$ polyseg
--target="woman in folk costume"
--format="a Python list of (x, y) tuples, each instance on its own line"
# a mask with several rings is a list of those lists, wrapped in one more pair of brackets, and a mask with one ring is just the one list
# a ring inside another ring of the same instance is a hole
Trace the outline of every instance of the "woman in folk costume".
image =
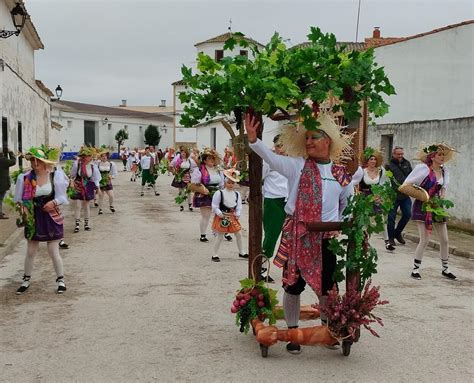
[(21, 294), (27, 291), (30, 285), (34, 258), (38, 252), (39, 242), (46, 242), (48, 253), (52, 260), (56, 275), (57, 293), (63, 293), (67, 290), (64, 280), (63, 264), (59, 252), (59, 243), (64, 234), (63, 227), (64, 218), (59, 208), (62, 204), (68, 204), (66, 192), (68, 184), (67, 178), (60, 167), (55, 168), (55, 164), (59, 159), (59, 150), (47, 148), (43, 146), (39, 148), (31, 148), (24, 157), (31, 162), (31, 170), (18, 177), (15, 190), (14, 201), (21, 206), (23, 222), (25, 226), (25, 237), (27, 241), (27, 249), (24, 267), (23, 281), (17, 290), (17, 294)]
[(210, 258), (214, 262), (221, 262), (218, 255), (219, 249), (225, 234), (233, 233), (236, 238), (236, 242), (238, 250), (238, 256), (241, 258), (248, 258), (248, 254), (243, 251), (242, 243), (241, 226), (239, 222), (239, 218), (241, 214), (242, 204), (240, 193), (234, 190), (235, 184), (239, 182), (239, 172), (234, 169), (228, 169), (223, 172), (225, 177), (224, 184), (224, 188), (214, 193), (212, 200), (212, 210), (215, 215), (212, 227), (217, 236), (214, 248), (214, 255)]
[[(286, 126), (279, 139), (287, 156), (278, 155), (268, 148), (256, 137), (260, 123), (250, 115), (246, 116), (245, 125), (251, 149), (261, 157), (273, 169), (288, 179), (288, 198), (285, 210), (288, 216), (283, 226), (281, 243), (274, 262), (278, 267), (283, 268), (283, 286), (285, 291), (283, 301), (285, 316), (288, 328), (298, 328), (300, 309), (300, 296), (307, 283), (318, 296), (320, 307), (326, 304), (328, 291), (332, 289), (335, 283), (332, 278), (336, 264), (336, 256), (329, 248), (329, 241), (335, 234), (330, 232), (309, 232), (307, 224), (314, 222), (333, 222), (341, 220), (343, 210), (347, 205), (349, 197), (354, 193), (351, 178), (344, 166), (335, 164), (350, 154), (350, 136), (342, 134), (340, 128), (331, 116), (321, 113), (318, 119), (320, 124), (316, 130), (307, 131), (302, 125), (294, 126)], [(287, 351), (294, 353), (301, 353), (301, 346), (293, 343), (287, 343)], [(327, 323), (326, 318), (321, 314), (321, 322)]]
[(97, 166), (92, 160), (94, 153), (93, 148), (87, 147), (82, 147), (78, 154), (78, 159), (74, 163), (71, 170), (71, 174), (74, 184), (74, 190), (75, 192), (71, 199), (75, 200), (75, 224), (74, 233), (79, 232), (80, 227), (81, 207), (84, 211), (84, 231), (90, 231), (91, 227), (89, 226), (90, 212), (90, 201), (94, 199), (96, 190), (100, 191), (100, 185), (101, 175)]
[[(419, 186), (425, 190), (428, 194), (430, 202), (435, 197), (444, 198), (447, 187), (449, 183), (449, 174), (448, 170), (444, 165), (453, 158), (455, 149), (443, 143), (439, 143), (425, 147), (419, 152), (418, 157), (423, 163), (417, 165), (405, 180), (405, 184), (414, 184)], [(422, 211), (422, 202), (416, 199), (413, 205), (412, 212), (412, 220), (416, 221), (419, 233), (420, 240), (415, 252), (414, 264), (411, 277), (418, 280), (422, 279), (420, 271), (423, 253), (430, 239), (433, 227), (437, 232), (440, 245), (440, 255), (442, 266), (442, 270), (441, 274), (448, 279), (455, 280), (456, 276), (448, 269), (449, 247), (447, 225), (445, 217), (441, 222), (433, 222), (431, 213)]]
[(190, 187), (193, 192), (194, 190), (193, 205), (196, 208), (200, 208), (201, 219), (200, 222), (200, 242), (209, 242), (206, 235), (212, 212), (212, 197), (215, 192), (223, 187), (224, 181), (222, 173), (218, 170), (217, 166), (219, 159), (217, 152), (214, 150), (205, 149), (201, 156), (200, 165), (193, 170), (191, 176), (191, 183)]
[(234, 153), (234, 151), (232, 147), (226, 147), (225, 150), (225, 152), (223, 160), (223, 165), (224, 169), (228, 169), (233, 168), (236, 166), (237, 162), (237, 158)]
[[(189, 154), (189, 150), (186, 148), (182, 148), (179, 157), (178, 155), (174, 157), (170, 164), (170, 168), (173, 174), (175, 175), (171, 184), (171, 186), (179, 189), (179, 196), (183, 193), (187, 193), (187, 197), (188, 207), (189, 211), (193, 211), (192, 205), (191, 194), (190, 192), (187, 192), (187, 187), (191, 180), (191, 173), (197, 165), (195, 161), (190, 158)], [(180, 204), (180, 211), (184, 211), (184, 206)]]
[(139, 174), (139, 166), (140, 160), (138, 152), (138, 148), (137, 150), (132, 150), (129, 154), (128, 161), (127, 165), (131, 172), (131, 176), (130, 181), (132, 182), (136, 182), (137, 175)]
[(100, 153), (100, 159), (97, 163), (98, 168), (101, 175), (100, 186), (101, 192), (99, 196), (99, 209), (98, 214), (101, 215), (103, 214), (103, 208), (102, 210), (104, 195), (107, 194), (109, 201), (109, 207), (111, 212), (114, 213), (115, 212), (114, 203), (114, 197), (113, 190), (112, 179), (116, 177), (118, 173), (115, 163), (109, 161), (109, 157), (110, 151), (106, 149)]
[[(361, 159), (362, 167), (359, 167), (355, 174), (353, 176), (353, 182), (354, 186), (358, 185), (360, 192), (367, 196), (372, 194), (372, 185), (382, 185), (389, 181), (387, 177), (386, 172), (383, 166), (383, 157), (381, 152), (371, 147), (367, 147), (361, 155)], [(390, 242), (387, 229), (387, 225), (385, 223), (383, 234), (386, 250), (392, 251), (395, 250), (394, 244)]]
[(142, 176), (141, 191), (140, 195), (144, 197), (144, 191), (146, 183), (147, 185), (152, 187), (154, 192), (155, 196), (159, 196), (161, 194), (156, 191), (156, 182), (155, 171), (154, 171), (156, 163), (152, 155), (148, 146), (145, 148), (145, 152), (140, 161), (140, 165), (142, 170)]

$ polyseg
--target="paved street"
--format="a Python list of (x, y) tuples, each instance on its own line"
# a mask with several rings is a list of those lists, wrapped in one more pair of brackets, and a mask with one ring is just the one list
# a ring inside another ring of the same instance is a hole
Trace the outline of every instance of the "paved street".
[[(363, 329), (360, 341), (353, 346), (350, 357), (344, 357), (341, 352), (319, 347), (304, 347), (301, 355), (288, 355), (283, 343), (270, 347), (268, 358), (263, 359), (253, 335), (240, 335), (230, 311), (234, 291), (239, 287), (238, 281), (247, 275), (247, 261), (238, 259), (235, 242), (222, 244), (221, 264), (210, 262), (213, 242), (199, 243), (199, 212), (179, 212), (173, 201), (176, 192), (170, 187), (171, 177), (161, 176), (158, 183), (161, 196), (155, 198), (150, 191), (140, 198), (138, 183), (130, 183), (127, 173), (120, 173), (116, 182), (116, 213), (97, 216), (97, 209), (92, 209), (92, 232), (72, 233), (73, 220), (71, 207), (67, 207), (66, 239), (72, 248), (62, 251), (68, 292), (61, 296), (55, 294), (54, 271), (44, 245), (36, 260), (30, 291), (23, 296), (14, 295), (22, 274), (25, 246), (23, 239), (13, 252), (0, 261), (0, 382), (166, 382), (176, 381), (197, 382), (268, 382), (283, 381), (306, 382), (324, 381), (391, 382), (470, 382), (474, 380), (473, 351), (473, 260), (451, 256), (450, 267), (460, 281), (449, 281), (440, 277), (441, 266), (437, 251), (428, 250), (423, 261), (422, 281), (409, 278), (415, 245), (409, 241), (393, 254), (386, 252), (380, 237), (372, 240), (379, 252), (379, 272), (374, 279), (381, 287), (382, 297), (391, 303), (377, 310), (385, 324), (385, 328), (374, 328), (380, 333), (380, 340)], [(313, 293), (306, 291), (301, 299), (305, 303), (314, 303)], [(272, 274), (277, 280), (275, 287), (281, 293), (279, 273), (273, 270)], [(246, 222), (248, 215), (246, 206), (241, 222)]]

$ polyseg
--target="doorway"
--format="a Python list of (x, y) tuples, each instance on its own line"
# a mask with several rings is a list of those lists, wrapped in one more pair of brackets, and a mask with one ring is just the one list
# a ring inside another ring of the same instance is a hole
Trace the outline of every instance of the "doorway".
[(93, 147), (96, 145), (95, 134), (95, 121), (84, 121), (84, 145)]

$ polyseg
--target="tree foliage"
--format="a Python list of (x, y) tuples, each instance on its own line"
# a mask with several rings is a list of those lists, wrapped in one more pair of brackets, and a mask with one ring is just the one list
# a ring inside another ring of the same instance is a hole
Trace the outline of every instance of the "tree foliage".
[(157, 126), (153, 125), (149, 125), (146, 129), (144, 134), (145, 138), (145, 144), (147, 145), (158, 146), (161, 139), (161, 134), (160, 134)]
[(225, 57), (218, 63), (207, 55), (199, 52), (197, 60), (198, 73), (193, 74), (191, 69), (185, 66), (182, 67), (183, 80), (187, 88), (179, 97), (184, 106), (184, 113), (181, 118), (181, 124), (189, 127), (217, 116), (234, 114), (237, 119), (249, 108), (271, 118), (278, 112), (289, 118), (289, 114), (296, 112), (302, 119), (306, 128), (315, 129), (318, 123), (313, 117), (320, 104), (332, 97), (339, 101), (332, 106), (334, 112), (342, 111), (347, 121), (360, 117), (360, 101), (366, 101), (370, 113), (377, 117), (388, 113), (388, 105), (382, 98), (383, 93), (387, 95), (395, 94), (395, 90), (386, 76), (383, 69), (374, 62), (374, 50), (345, 52), (345, 46), (337, 47), (335, 35), (331, 34), (323, 34), (319, 28), (312, 27), (308, 36), (309, 42), (306, 46), (288, 48), (279, 34), (275, 33), (268, 44), (262, 48), (244, 39), (243, 34), (237, 33), (225, 43), (224, 50), (231, 50), (237, 45), (250, 48), (255, 58), (245, 56)]
[(129, 138), (128, 132), (124, 129), (120, 129), (115, 135), (115, 141), (117, 142), (118, 146), (118, 152), (116, 153), (120, 154), (120, 148), (125, 141)]

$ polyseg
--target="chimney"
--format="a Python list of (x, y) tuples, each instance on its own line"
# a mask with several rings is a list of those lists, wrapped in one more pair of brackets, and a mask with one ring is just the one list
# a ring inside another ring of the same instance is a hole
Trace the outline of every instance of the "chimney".
[(127, 105), (127, 100), (126, 99), (122, 99), (122, 105), (121, 103), (120, 107), (126, 107)]
[(160, 107), (166, 107), (166, 101), (167, 100), (163, 99), (161, 101)]
[(380, 27), (374, 27), (373, 34), (373, 38), (379, 39), (381, 38)]

